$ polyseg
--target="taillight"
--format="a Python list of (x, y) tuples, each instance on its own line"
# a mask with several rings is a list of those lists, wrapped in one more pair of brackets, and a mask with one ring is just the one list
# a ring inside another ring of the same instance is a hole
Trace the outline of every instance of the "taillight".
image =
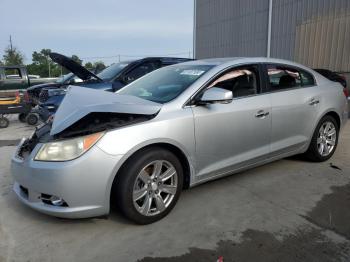
[(27, 90), (26, 92), (25, 90), (24, 95), (23, 97), (25, 102), (29, 102), (30, 101), (29, 96)]
[(348, 97), (349, 97), (349, 90), (346, 88), (344, 88), (343, 91), (345, 96)]

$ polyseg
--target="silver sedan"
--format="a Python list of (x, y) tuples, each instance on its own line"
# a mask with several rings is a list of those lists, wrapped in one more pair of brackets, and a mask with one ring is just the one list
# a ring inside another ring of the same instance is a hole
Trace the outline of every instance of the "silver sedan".
[(42, 126), (29, 138), (22, 140), (12, 160), (12, 171), (15, 181), (14, 190), (23, 203), (41, 212), (59, 217), (78, 218), (97, 216), (108, 214), (112, 205), (117, 205), (125, 216), (139, 224), (152, 223), (166, 216), (176, 204), (182, 189), (192, 187), (201, 183), (296, 154), (302, 154), (309, 160), (320, 162), (329, 159), (336, 150), (340, 131), (347, 119), (348, 113), (347, 100), (341, 85), (328, 80), (309, 68), (288, 61), (262, 58), (229, 58), (194, 61), (163, 68), (147, 75), (122, 89), (116, 94), (80, 87), (71, 87), (52, 121)]

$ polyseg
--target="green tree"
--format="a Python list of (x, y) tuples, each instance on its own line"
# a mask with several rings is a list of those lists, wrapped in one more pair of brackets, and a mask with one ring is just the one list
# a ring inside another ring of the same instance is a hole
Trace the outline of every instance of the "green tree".
[(72, 60), (81, 65), (82, 65), (82, 60), (76, 55), (72, 55), (71, 58)]
[(98, 61), (93, 63), (91, 62), (86, 62), (84, 66), (84, 67), (92, 72), (94, 72), (96, 74), (100, 72), (106, 68), (106, 66), (102, 61)]
[(17, 48), (15, 47), (9, 46), (5, 48), (3, 58), (5, 66), (6, 65), (23, 65), (24, 56), (21, 51)]
[(106, 68), (106, 66), (102, 61), (98, 61), (93, 64), (94, 71), (95, 73), (99, 73), (100, 72)]
[(27, 67), (29, 73), (32, 74), (40, 75), (42, 77), (57, 76), (51, 72), (55, 71), (55, 67), (56, 67), (49, 57), (50, 52), (52, 51), (49, 49), (42, 49), (40, 52), (34, 51), (32, 55), (32, 63), (29, 65)]
[[(32, 74), (36, 74), (41, 76), (42, 77), (57, 77), (61, 75), (61, 74), (65, 74), (69, 73), (69, 71), (57, 64), (53, 62), (49, 56), (52, 50), (48, 49), (43, 49), (39, 52), (35, 51), (32, 55), (32, 64), (28, 65), (27, 68), (29, 73)], [(81, 65), (82, 64), (82, 60), (76, 55), (71, 55), (71, 59)]]
[(86, 62), (88, 63), (85, 63), (84, 67), (89, 70), (92, 71), (93, 71), (93, 64), (90, 62)]

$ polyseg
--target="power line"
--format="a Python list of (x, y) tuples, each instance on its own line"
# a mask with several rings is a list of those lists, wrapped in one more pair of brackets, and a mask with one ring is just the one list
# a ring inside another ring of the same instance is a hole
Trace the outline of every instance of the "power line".
[(84, 60), (91, 59), (105, 59), (114, 58), (118, 58), (119, 62), (121, 57), (131, 58), (146, 57), (162, 56), (166, 57), (167, 56), (174, 56), (183, 55), (187, 55), (191, 56), (192, 52), (191, 51), (187, 51), (185, 52), (173, 53), (154, 55), (156, 54), (144, 54), (136, 55), (122, 54), (105, 56), (91, 57), (81, 57), (81, 59), (86, 59)]

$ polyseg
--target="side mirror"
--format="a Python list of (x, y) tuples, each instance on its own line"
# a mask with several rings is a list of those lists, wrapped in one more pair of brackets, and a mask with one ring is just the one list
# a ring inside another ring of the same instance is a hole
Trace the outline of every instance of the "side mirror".
[(219, 87), (213, 87), (205, 91), (200, 100), (200, 103), (203, 104), (222, 103), (229, 103), (231, 102), (233, 98), (233, 92)]

